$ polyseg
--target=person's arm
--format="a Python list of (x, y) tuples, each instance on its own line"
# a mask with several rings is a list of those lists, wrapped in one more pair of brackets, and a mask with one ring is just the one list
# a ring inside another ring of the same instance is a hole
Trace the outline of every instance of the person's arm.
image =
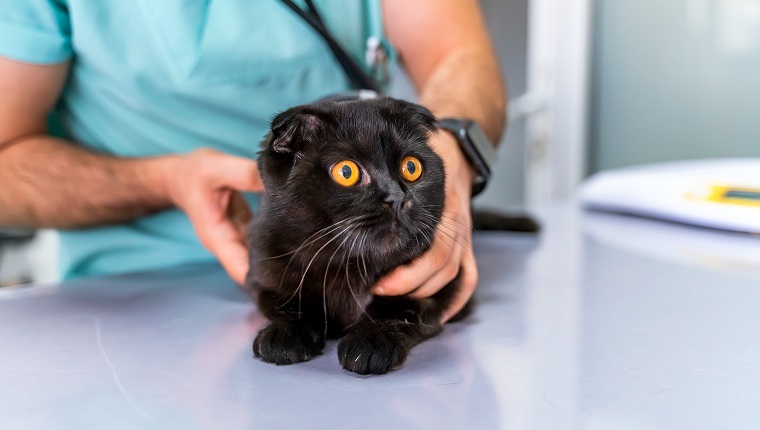
[(238, 223), (233, 223), (228, 212), (235, 191), (259, 191), (263, 189), (255, 163), (251, 160), (226, 155), (209, 149), (199, 150), (187, 155), (172, 155), (150, 158), (120, 158), (88, 151), (70, 142), (47, 136), (47, 119), (65, 84), (69, 67), (68, 63), (49, 66), (26, 64), (0, 57), (0, 134), (0, 225), (37, 227), (78, 228), (123, 222), (176, 205), (188, 215), (204, 245), (218, 257), (231, 276), (238, 282), (242, 282), (248, 265), (243, 230)]
[(420, 102), (440, 118), (452, 116), (468, 118), (477, 121), (494, 144), (498, 144), (505, 125), (506, 92), (498, 62), (492, 47), (477, 0), (418, 0), (412, 3), (401, 0), (384, 0), (387, 30), (391, 43), (398, 48), (403, 64), (420, 95)]
[[(476, 0), (418, 0), (411, 2), (400, 0), (385, 0), (383, 4), (387, 32), (392, 44), (398, 48), (403, 63), (420, 95), (420, 102), (431, 110), (438, 118), (457, 117), (475, 120), (494, 144), (499, 141), (505, 125), (506, 97), (504, 83)], [(472, 251), (470, 202), (473, 172), (453, 136), (445, 131), (439, 131), (431, 138), (431, 143), (444, 161), (446, 172), (446, 202), (441, 224), (431, 249), (409, 265), (398, 268), (379, 282), (374, 290), (376, 294), (395, 295), (411, 293), (414, 297), (429, 297), (438, 291), (461, 272), (462, 293), (444, 316), (445, 321), (455, 315), (471, 296), (477, 283), (477, 269)]]

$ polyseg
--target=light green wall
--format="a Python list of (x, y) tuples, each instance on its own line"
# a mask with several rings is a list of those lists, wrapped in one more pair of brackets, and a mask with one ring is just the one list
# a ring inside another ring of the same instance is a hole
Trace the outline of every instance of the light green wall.
[(594, 171), (621, 166), (677, 159), (730, 156), (760, 156), (760, 0), (595, 0), (592, 92), (590, 170)]

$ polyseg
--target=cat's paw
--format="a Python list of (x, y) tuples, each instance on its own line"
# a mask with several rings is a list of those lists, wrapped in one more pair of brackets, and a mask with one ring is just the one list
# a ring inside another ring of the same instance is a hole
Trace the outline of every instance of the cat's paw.
[(344, 369), (363, 375), (372, 374), (383, 374), (401, 367), (409, 354), (410, 348), (404, 340), (403, 335), (392, 329), (388, 330), (389, 327), (379, 326), (365, 326), (354, 330), (346, 335), (339, 341), (338, 350), (339, 361)]
[(264, 361), (280, 365), (297, 363), (307, 361), (321, 354), (325, 344), (324, 334), (303, 324), (288, 322), (279, 322), (275, 321), (260, 331), (253, 343), (253, 354)]

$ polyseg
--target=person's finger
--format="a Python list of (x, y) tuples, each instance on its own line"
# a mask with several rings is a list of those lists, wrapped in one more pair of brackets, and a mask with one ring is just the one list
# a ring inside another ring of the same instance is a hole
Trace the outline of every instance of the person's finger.
[(217, 256), (221, 264), (225, 270), (237, 285), (243, 285), (249, 268), (248, 251), (246, 246), (238, 242), (229, 242), (220, 246), (217, 250)]
[(476, 262), (474, 256), (468, 252), (463, 255), (460, 272), (460, 287), (458, 293), (454, 298), (452, 302), (442, 315), (440, 323), (444, 323), (456, 315), (464, 307), (471, 297), (476, 287), (478, 280), (478, 272)]
[(461, 230), (470, 225), (470, 221), (466, 220), (457, 224), (448, 220), (443, 220), (439, 226), (438, 243), (441, 246), (446, 246), (450, 252), (450, 257), (445, 266), (440, 269), (434, 275), (418, 288), (410, 294), (414, 298), (424, 298), (433, 296), (455, 278), (461, 268), (463, 255), (468, 254), (472, 259), (472, 252), (471, 237)]
[[(202, 217), (193, 221), (197, 233), (201, 241), (208, 250), (213, 253), (234, 281), (239, 284), (243, 283), (247, 273), (249, 264), (248, 251), (246, 245), (245, 232), (224, 215), (222, 211), (222, 218), (210, 217)], [(234, 200), (234, 193), (230, 192), (226, 194)]]
[(231, 195), (227, 204), (226, 216), (237, 229), (241, 237), (245, 237), (247, 231), (247, 227), (251, 220), (253, 215), (247, 202), (240, 192), (231, 192)]
[(249, 266), (249, 259), (248, 250), (235, 228), (230, 224), (221, 225), (209, 232), (212, 236), (215, 232), (221, 233), (214, 239), (212, 239), (208, 245), (209, 250), (213, 253), (230, 276), (237, 284), (242, 285), (246, 277)]
[(207, 163), (209, 169), (213, 169), (209, 173), (211, 177), (216, 178), (216, 185), (229, 187), (238, 191), (251, 192), (264, 192), (264, 186), (259, 173), (258, 167), (255, 160), (242, 157), (233, 156), (221, 153), (217, 153), (212, 163)]
[(463, 251), (459, 245), (455, 244), (452, 249), (450, 257), (444, 266), (440, 268), (437, 272), (410, 294), (413, 298), (425, 298), (433, 296), (456, 277), (460, 270)]
[(449, 250), (446, 246), (439, 243), (440, 239), (436, 238), (431, 248), (418, 258), (406, 265), (398, 267), (382, 278), (376, 283), (372, 290), (373, 294), (390, 296), (407, 294), (413, 291), (423, 284), (434, 275), (438, 271), (445, 266), (450, 257)]

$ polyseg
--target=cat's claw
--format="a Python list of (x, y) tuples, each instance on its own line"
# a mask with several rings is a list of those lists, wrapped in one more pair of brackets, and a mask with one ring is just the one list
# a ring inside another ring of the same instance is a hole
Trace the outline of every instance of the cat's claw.
[(253, 354), (264, 361), (280, 365), (297, 363), (307, 361), (321, 354), (325, 344), (324, 337), (322, 333), (303, 324), (288, 322), (274, 322), (260, 331), (253, 343)]
[(338, 350), (339, 361), (344, 369), (363, 375), (372, 374), (384, 374), (399, 368), (404, 364), (410, 349), (399, 334), (392, 331), (388, 331), (381, 328), (371, 329), (364, 328), (351, 331), (339, 341)]

